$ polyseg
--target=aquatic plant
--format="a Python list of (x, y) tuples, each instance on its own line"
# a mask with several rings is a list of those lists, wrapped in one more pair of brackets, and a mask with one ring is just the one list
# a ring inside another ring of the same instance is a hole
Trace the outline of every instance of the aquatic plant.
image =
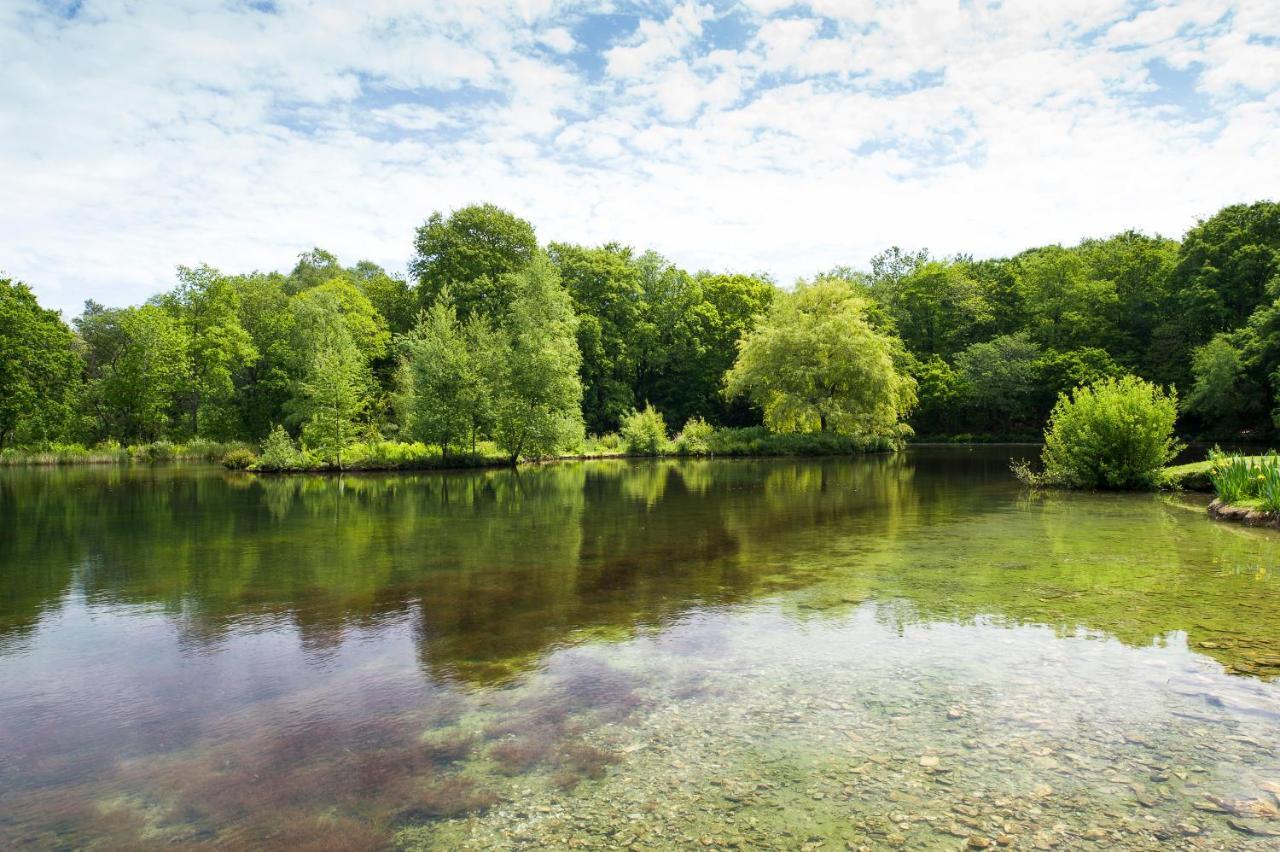
[(246, 470), (256, 463), (258, 459), (257, 455), (250, 449), (245, 447), (236, 447), (224, 454), (221, 460), (221, 464), (228, 469), (237, 470)]
[(497, 765), (500, 772), (509, 775), (524, 774), (543, 762), (551, 755), (552, 743), (546, 736), (532, 736), (508, 740), (494, 744), (489, 750), (489, 756)]
[(1210, 472), (1210, 478), (1219, 501), (1230, 504), (1236, 504), (1256, 496), (1260, 491), (1262, 482), (1265, 478), (1265, 474), (1258, 473), (1253, 465), (1239, 455), (1213, 457)]

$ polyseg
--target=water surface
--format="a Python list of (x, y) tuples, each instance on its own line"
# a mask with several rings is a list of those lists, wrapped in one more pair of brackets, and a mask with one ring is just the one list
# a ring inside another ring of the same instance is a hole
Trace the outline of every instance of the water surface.
[(1280, 641), (1280, 535), (1209, 522), (1199, 496), (1026, 494), (1007, 472), (1011, 448), (918, 449), (902, 455), (843, 460), (598, 462), (459, 474), (257, 477), (198, 467), (0, 470), (0, 846), (7, 848), (565, 848), (958, 846), (1276, 848), (1280, 839)]

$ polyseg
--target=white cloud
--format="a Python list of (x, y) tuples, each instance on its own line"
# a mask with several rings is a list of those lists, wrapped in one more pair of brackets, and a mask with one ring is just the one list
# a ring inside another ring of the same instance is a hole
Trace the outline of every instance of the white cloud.
[[(84, 298), (133, 303), (170, 284), (174, 265), (204, 261), (231, 270), (287, 267), (297, 253), (314, 245), (403, 269), (414, 229), (431, 211), (486, 199), (528, 216), (544, 240), (622, 240), (659, 249), (686, 266), (771, 271), (784, 282), (836, 263), (860, 263), (890, 243), (988, 255), (1136, 227), (1175, 235), (1224, 203), (1257, 199), (1280, 186), (1280, 17), (1271, 0), (1205, 0), (1195, 3), (1082, 0), (1044, 4), (754, 0), (741, 43), (708, 40), (721, 21), (707, 4), (643, 5), (635, 29), (604, 45), (583, 24), (599, 4), (550, 0), (378, 0), (360, 5), (283, 0), (273, 15), (213, 0), (134, 5), (123, 0), (86, 0), (76, 17), (63, 21), (35, 0), (0, 5), (0, 268), (31, 283), (44, 302), (73, 312)], [(1149, 66), (1156, 59), (1188, 75), (1186, 91), (1161, 92)]]

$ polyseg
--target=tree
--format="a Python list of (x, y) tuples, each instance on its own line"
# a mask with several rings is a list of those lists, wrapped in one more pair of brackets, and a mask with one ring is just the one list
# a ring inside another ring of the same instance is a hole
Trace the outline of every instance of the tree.
[(1196, 349), (1193, 356), (1192, 373), (1195, 382), (1183, 403), (1184, 410), (1200, 417), (1204, 423), (1217, 427), (1239, 424), (1249, 409), (1252, 400), (1256, 398), (1256, 387), (1252, 387), (1246, 372), (1243, 354), (1226, 335), (1217, 335), (1208, 343)]
[(827, 280), (805, 285), (776, 299), (766, 317), (740, 341), (738, 359), (725, 378), (726, 394), (750, 396), (764, 411), (766, 425), (778, 432), (829, 431), (864, 436), (895, 434), (916, 401), (914, 381), (897, 368), (902, 352), (900, 340), (873, 329), (866, 318), (867, 300), (854, 294), (845, 283)]
[(418, 307), (416, 294), (401, 275), (390, 275), (381, 267), (369, 261), (360, 261), (349, 271), (356, 285), (382, 317), (392, 335), (407, 333), (413, 328)]
[(1037, 388), (1039, 384), (1041, 351), (1025, 331), (1014, 335), (1004, 335), (970, 346), (957, 357), (955, 366), (962, 383), (962, 398), (982, 430), (994, 428), (1011, 430), (1017, 422), (1025, 422), (1033, 415)]
[(514, 465), (521, 457), (537, 458), (580, 444), (584, 433), (581, 409), (582, 387), (579, 376), (580, 358), (575, 335), (576, 321), (570, 299), (559, 280), (554, 266), (546, 256), (539, 253), (524, 271), (508, 273), (509, 280), (504, 282), (515, 297), (501, 325), (503, 357), (490, 362), (490, 382), (494, 389), (494, 439)]
[(34, 443), (64, 437), (71, 428), (83, 366), (71, 332), (58, 312), (41, 308), (31, 290), (23, 283), (0, 278), (0, 449), (10, 443)]
[(641, 278), (630, 249), (613, 243), (594, 249), (555, 242), (549, 248), (549, 256), (556, 265), (562, 282), (569, 292), (578, 317), (577, 338), (582, 358), (581, 375), (584, 390), (583, 413), (587, 428), (598, 433), (616, 428), (624, 415), (635, 407), (634, 389), (640, 351), (651, 336), (646, 328)]
[(449, 457), (451, 449), (470, 436), (473, 444), (476, 434), (491, 419), (492, 397), (485, 366), (492, 351), (487, 344), (490, 330), (482, 320), (474, 317), (466, 328), (459, 322), (446, 289), (430, 309), (421, 315), (417, 327), (405, 340), (405, 353), (400, 370), (402, 421), (409, 435), (422, 442), (439, 445), (445, 458)]
[(655, 267), (649, 273), (641, 263), (646, 293), (645, 313), (653, 323), (654, 337), (646, 361), (653, 366), (642, 372), (637, 398), (648, 399), (670, 416), (674, 426), (692, 417), (703, 417), (727, 425), (746, 426), (761, 422), (759, 415), (746, 399), (727, 399), (723, 393), (724, 376), (737, 357), (737, 344), (767, 310), (778, 290), (770, 280), (753, 275), (699, 273), (691, 278), (673, 266)]
[(964, 263), (928, 261), (917, 264), (914, 269), (896, 282), (891, 310), (896, 330), (909, 350), (920, 357), (936, 354), (948, 359), (974, 341), (994, 320), (993, 312), (982, 291), (979, 282), (970, 277)]
[(533, 259), (538, 247), (532, 224), (490, 203), (459, 208), (446, 219), (438, 210), (416, 231), (414, 257), (410, 263), (410, 273), (416, 277), (422, 307), (429, 307), (446, 287), (450, 290), (459, 316), (465, 319), (476, 312), (496, 321), (505, 313), (514, 298), (512, 274), (525, 269)]
[(342, 469), (342, 452), (356, 435), (355, 422), (367, 405), (367, 367), (357, 346), (345, 332), (336, 332), (316, 347), (299, 388), (305, 422), (303, 429), (303, 439), (326, 459)]
[(1118, 302), (1113, 282), (1091, 278), (1082, 252), (1055, 246), (1048, 246), (1022, 254), (1018, 262), (1018, 281), (1029, 316), (1029, 329), (1037, 341), (1050, 348), (1061, 349), (1086, 346), (1106, 347), (1114, 343), (1116, 309)]
[(75, 322), (89, 348), (86, 396), (105, 435), (130, 440), (153, 441), (166, 433), (180, 397), (190, 382), (188, 355), (189, 339), (181, 325), (163, 308), (153, 305), (122, 309), (106, 309), (89, 301), (83, 316)]
[(159, 300), (182, 325), (189, 342), (190, 378), (182, 403), (187, 412), (190, 432), (194, 435), (210, 435), (221, 438), (231, 437), (238, 427), (232, 405), (235, 393), (234, 376), (258, 359), (258, 351), (250, 334), (240, 322), (239, 308), (240, 296), (233, 283), (208, 266), (194, 268), (178, 267), (178, 287)]

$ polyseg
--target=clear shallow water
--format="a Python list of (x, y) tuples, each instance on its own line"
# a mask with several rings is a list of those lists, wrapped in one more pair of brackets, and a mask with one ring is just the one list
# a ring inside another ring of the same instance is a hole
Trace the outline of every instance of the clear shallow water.
[(1280, 634), (1280, 535), (1209, 522), (1198, 496), (1025, 495), (1008, 475), (1009, 448), (921, 449), (896, 457), (820, 461), (602, 462), (455, 475), (259, 478), (195, 468), (0, 471), (0, 847), (205, 848), (757, 847), (958, 846), (1280, 848)]

